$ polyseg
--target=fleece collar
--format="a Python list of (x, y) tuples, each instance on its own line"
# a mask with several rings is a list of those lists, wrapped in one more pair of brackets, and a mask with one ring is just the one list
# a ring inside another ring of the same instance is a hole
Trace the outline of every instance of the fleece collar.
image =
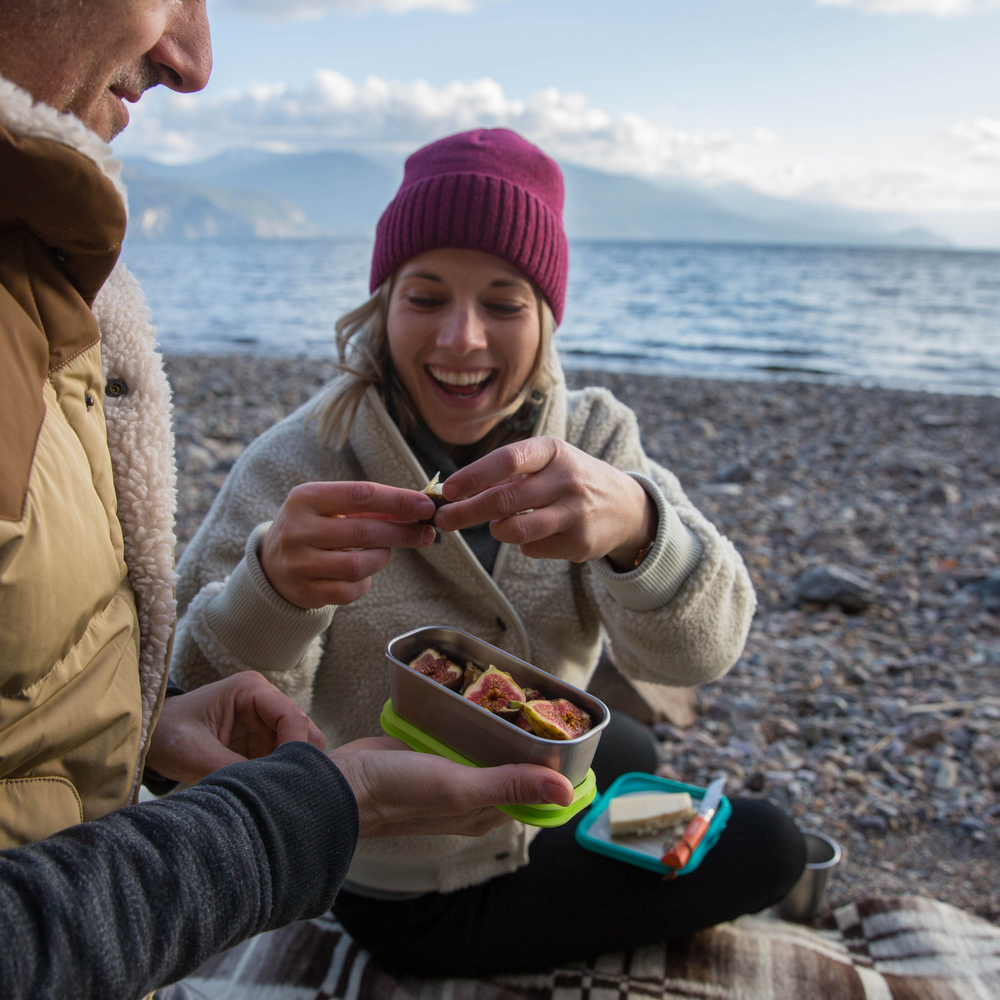
[[(140, 631), (139, 670), (142, 694), (142, 748), (146, 748), (165, 680), (176, 613), (174, 564), (176, 489), (171, 393), (156, 344), (156, 333), (140, 285), (122, 264), (117, 266), (93, 305), (101, 335), (101, 357), (105, 380), (115, 379), (126, 391), (115, 397), (105, 396), (103, 403), (121, 527), (130, 582), (135, 595)], [(142, 753), (136, 775), (136, 788), (141, 777)]]

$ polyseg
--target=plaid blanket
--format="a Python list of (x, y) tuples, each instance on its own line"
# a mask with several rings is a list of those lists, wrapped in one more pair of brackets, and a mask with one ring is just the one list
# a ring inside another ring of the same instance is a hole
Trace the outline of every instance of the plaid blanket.
[(1000, 996), (1000, 928), (941, 902), (919, 897), (867, 899), (836, 910), (828, 929), (818, 930), (784, 922), (769, 914), (745, 917), (694, 935), (685, 940), (608, 956), (537, 975), (506, 976), (487, 980), (437, 980), (397, 979), (380, 970), (335, 921), (326, 917), (262, 935), (212, 959), (184, 984), (211, 1000), (545, 1000), (819, 1000), (997, 1000)]

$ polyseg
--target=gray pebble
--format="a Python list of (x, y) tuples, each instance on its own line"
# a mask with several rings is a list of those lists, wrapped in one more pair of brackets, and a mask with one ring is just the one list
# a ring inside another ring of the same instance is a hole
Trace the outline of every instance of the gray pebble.
[(839, 566), (814, 566), (800, 576), (796, 584), (797, 599), (801, 603), (836, 604), (849, 612), (859, 612), (864, 610), (871, 604), (874, 597), (874, 588), (871, 582), (854, 572)]
[(881, 816), (864, 815), (856, 818), (855, 823), (858, 829), (866, 833), (872, 833), (878, 835), (884, 835), (888, 830), (888, 824), (885, 818)]
[(735, 483), (742, 484), (750, 481), (752, 477), (751, 471), (748, 465), (744, 461), (737, 460), (717, 471), (714, 478), (717, 483)]

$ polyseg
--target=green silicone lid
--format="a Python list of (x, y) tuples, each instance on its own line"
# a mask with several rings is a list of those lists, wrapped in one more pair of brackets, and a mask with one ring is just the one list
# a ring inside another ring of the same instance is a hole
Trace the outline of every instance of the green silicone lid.
[[(596, 796), (596, 779), (592, 768), (580, 784), (575, 787), (575, 796), (568, 806), (553, 804), (521, 805), (501, 805), (497, 808), (525, 824), (540, 827), (554, 827), (562, 825), (589, 805)], [(416, 751), (435, 754), (465, 766), (479, 766), (470, 760), (401, 718), (394, 712), (390, 698), (384, 705), (380, 721), (383, 729), (388, 735), (398, 738)]]

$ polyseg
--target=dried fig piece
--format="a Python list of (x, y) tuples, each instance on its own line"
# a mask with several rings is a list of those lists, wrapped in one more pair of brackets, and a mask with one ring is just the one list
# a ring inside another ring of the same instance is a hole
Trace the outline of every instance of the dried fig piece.
[(461, 684), (464, 672), (461, 667), (451, 661), (436, 649), (429, 647), (408, 664), (411, 668), (450, 689), (457, 689)]
[(496, 714), (508, 711), (511, 702), (522, 703), (524, 699), (524, 693), (509, 674), (492, 665), (465, 691), (463, 696), (474, 703)]
[(524, 704), (524, 714), (536, 735), (555, 740), (566, 740), (573, 739), (587, 732), (591, 725), (590, 715), (566, 699), (556, 700), (535, 700)]
[(483, 670), (470, 661), (467, 662), (463, 678), (462, 689), (463, 695), (483, 674)]

